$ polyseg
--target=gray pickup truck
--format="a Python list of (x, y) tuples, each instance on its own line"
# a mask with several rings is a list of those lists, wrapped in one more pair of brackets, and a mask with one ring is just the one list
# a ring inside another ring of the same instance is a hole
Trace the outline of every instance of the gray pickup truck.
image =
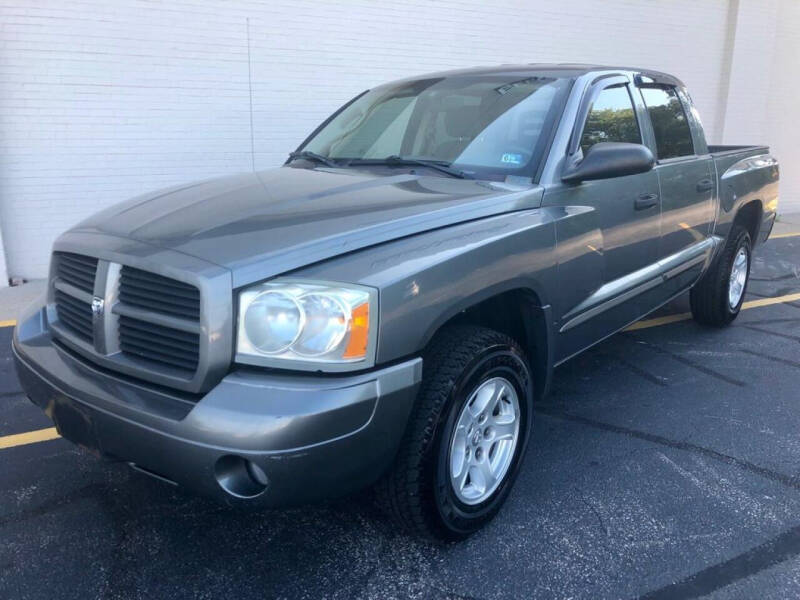
[(690, 289), (692, 312), (699, 323), (721, 327), (736, 318), (745, 292), (753, 248), (768, 237), (777, 213), (779, 166), (765, 146), (709, 147), (692, 100), (679, 80), (662, 72), (583, 65), (515, 65), (438, 73), (378, 86), (354, 98), (316, 129), (282, 167), (177, 187), (140, 197), (98, 213), (61, 236), (55, 243), (47, 293), (20, 317), (12, 342), (20, 380), (30, 399), (52, 418), (63, 437), (148, 474), (232, 504), (275, 507), (341, 496), (374, 485), (378, 502), (402, 525), (428, 536), (457, 540), (478, 529), (496, 514), (511, 490), (532, 433), (533, 404), (547, 392), (553, 368)]

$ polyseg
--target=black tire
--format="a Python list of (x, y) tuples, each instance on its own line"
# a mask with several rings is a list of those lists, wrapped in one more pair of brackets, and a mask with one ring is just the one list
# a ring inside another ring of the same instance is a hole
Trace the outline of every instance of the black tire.
[[(531, 430), (533, 401), (533, 382), (524, 352), (514, 340), (499, 332), (479, 326), (461, 325), (447, 328), (434, 339), (423, 356), (423, 379), (416, 403), (392, 468), (376, 486), (377, 502), (400, 527), (426, 537), (442, 540), (463, 539), (483, 526), (495, 516), (506, 499), (517, 476), (521, 459), (526, 449)], [(495, 491), (480, 504), (468, 505), (458, 501), (450, 481), (448, 459), (451, 436), (457, 419), (474, 389), (489, 378), (501, 376), (514, 386), (519, 402), (519, 432), (510, 465)]]
[[(690, 293), (690, 304), (693, 317), (697, 322), (707, 326), (722, 327), (731, 323), (739, 313), (743, 302), (749, 277), (752, 254), (752, 247), (749, 233), (745, 228), (736, 224), (731, 230), (726, 243), (720, 255), (701, 279), (692, 289)], [(731, 306), (729, 302), (729, 282), (734, 260), (743, 247), (747, 257), (747, 276), (744, 289), (736, 306)]]

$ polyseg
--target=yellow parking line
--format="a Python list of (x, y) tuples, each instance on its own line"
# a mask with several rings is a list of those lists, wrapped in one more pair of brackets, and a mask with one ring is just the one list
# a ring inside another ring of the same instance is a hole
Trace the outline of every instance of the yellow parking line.
[(23, 433), (0, 437), (0, 449), (4, 449), (23, 445), (46, 441), (56, 439), (60, 437), (55, 427)]
[(16, 325), (16, 321), (14, 320), (7, 320), (3, 321), (0, 321), (0, 328), (8, 327), (12, 327)]
[(639, 321), (627, 327), (625, 330), (630, 331), (654, 327), (690, 319), (692, 314), (688, 313), (681, 313), (679, 314), (669, 315), (651, 319)]
[(742, 307), (744, 309), (760, 307), (780, 303), (786, 303), (800, 300), (800, 293), (795, 293), (777, 297), (765, 298), (745, 302)]
[[(692, 313), (681, 313), (637, 322), (626, 328), (626, 331), (630, 331), (649, 328), (690, 319)], [(782, 303), (786, 303), (800, 300), (800, 293), (795, 293), (782, 296), (769, 298), (764, 298), (743, 303), (741, 310), (745, 310), (760, 307)]]
[(792, 233), (773, 234), (769, 236), (769, 239), (775, 239), (793, 237), (800, 236), (800, 232), (796, 232)]

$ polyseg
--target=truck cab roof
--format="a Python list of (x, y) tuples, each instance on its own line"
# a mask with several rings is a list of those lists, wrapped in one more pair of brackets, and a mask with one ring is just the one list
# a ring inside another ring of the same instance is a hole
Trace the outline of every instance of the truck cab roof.
[(558, 78), (575, 78), (593, 72), (602, 72), (617, 71), (640, 75), (651, 83), (680, 86), (685, 85), (678, 78), (668, 73), (637, 67), (576, 63), (524, 63), (522, 64), (503, 64), (492, 66), (480, 66), (437, 72), (421, 76), (417, 76), (408, 79), (420, 79), (432, 76), (445, 77), (455, 77), (467, 75), (473, 76), (482, 74), (489, 75), (500, 75), (516, 73), (521, 75), (553, 77)]

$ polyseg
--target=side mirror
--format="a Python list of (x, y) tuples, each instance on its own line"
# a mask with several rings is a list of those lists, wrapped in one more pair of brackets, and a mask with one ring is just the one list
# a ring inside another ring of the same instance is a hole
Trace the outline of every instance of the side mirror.
[(616, 142), (602, 142), (593, 145), (588, 149), (583, 159), (578, 164), (567, 167), (562, 175), (562, 181), (576, 183), (581, 181), (611, 178), (647, 172), (653, 168), (655, 161), (653, 154), (646, 146), (639, 144)]

